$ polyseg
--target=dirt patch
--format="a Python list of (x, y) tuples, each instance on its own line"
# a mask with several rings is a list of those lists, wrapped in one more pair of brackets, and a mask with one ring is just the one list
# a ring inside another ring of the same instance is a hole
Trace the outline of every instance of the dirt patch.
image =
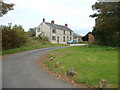
[(62, 80), (63, 80), (68, 83), (78, 88), (94, 88), (81, 83), (78, 83), (72, 79), (74, 78), (70, 76), (68, 76), (65, 74), (58, 74), (56, 71), (52, 72), (49, 67), (45, 64), (45, 61), (48, 56), (48, 54), (44, 55), (38, 60), (38, 62), (39, 66), (46, 72), (50, 74), (57, 79)]

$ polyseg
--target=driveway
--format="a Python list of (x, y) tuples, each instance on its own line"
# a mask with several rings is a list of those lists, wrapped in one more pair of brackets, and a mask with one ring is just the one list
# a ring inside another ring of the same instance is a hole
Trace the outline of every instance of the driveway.
[(84, 46), (89, 44), (68, 44), (71, 46)]
[(2, 82), (3, 88), (75, 88), (71, 85), (70, 85), (64, 81), (56, 79), (52, 76), (43, 71), (37, 63), (37, 62), (41, 56), (53, 50), (64, 48), (68, 47), (66, 46), (62, 46), (58, 47), (53, 47), (40, 49), (28, 51), (23, 52), (14, 54), (8, 56), (4, 56), (2, 60), (3, 70), (2, 68), (2, 73), (3, 77), (2, 78)]

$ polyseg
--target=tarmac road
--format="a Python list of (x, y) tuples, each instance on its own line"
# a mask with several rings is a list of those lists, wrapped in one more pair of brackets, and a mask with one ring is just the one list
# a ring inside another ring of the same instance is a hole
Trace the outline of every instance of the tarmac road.
[(55, 79), (54, 77), (48, 74), (41, 69), (37, 63), (38, 59), (43, 55), (48, 53), (49, 52), (53, 50), (64, 48), (66, 48), (66, 46), (61, 46), (59, 47), (53, 47), (40, 49), (28, 51), (18, 53), (6, 56), (5, 55), (2, 59), (2, 87), (5, 88), (76, 88), (71, 85), (70, 85), (64, 81)]

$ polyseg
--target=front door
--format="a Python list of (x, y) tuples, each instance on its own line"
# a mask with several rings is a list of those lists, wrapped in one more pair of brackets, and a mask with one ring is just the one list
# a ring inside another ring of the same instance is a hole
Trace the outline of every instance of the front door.
[(57, 38), (57, 43), (59, 43), (59, 35)]

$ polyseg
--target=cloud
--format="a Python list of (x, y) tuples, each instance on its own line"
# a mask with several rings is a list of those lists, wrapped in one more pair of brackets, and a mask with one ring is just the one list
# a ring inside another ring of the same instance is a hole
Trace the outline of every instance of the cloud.
[(26, 30), (32, 27), (36, 27), (37, 26), (41, 23), (43, 17), (44, 18), (45, 18), (47, 22), (50, 22), (53, 18), (55, 21), (55, 23), (63, 25), (66, 23), (68, 23), (68, 26), (72, 29), (74, 29), (74, 31), (78, 31), (84, 29), (84, 31), (88, 30), (89, 32), (94, 25), (94, 19), (89, 18), (89, 15), (95, 13), (92, 10), (91, 5), (93, 5), (94, 4), (96, 0), (6, 0), (6, 2), (10, 3), (14, 3), (15, 5), (15, 6), (13, 11), (9, 11), (6, 15), (2, 17), (1, 22), (4, 24), (10, 22), (17, 24), (22, 24), (23, 26)]
[(97, 0), (100, 2), (119, 2), (120, 0)]

